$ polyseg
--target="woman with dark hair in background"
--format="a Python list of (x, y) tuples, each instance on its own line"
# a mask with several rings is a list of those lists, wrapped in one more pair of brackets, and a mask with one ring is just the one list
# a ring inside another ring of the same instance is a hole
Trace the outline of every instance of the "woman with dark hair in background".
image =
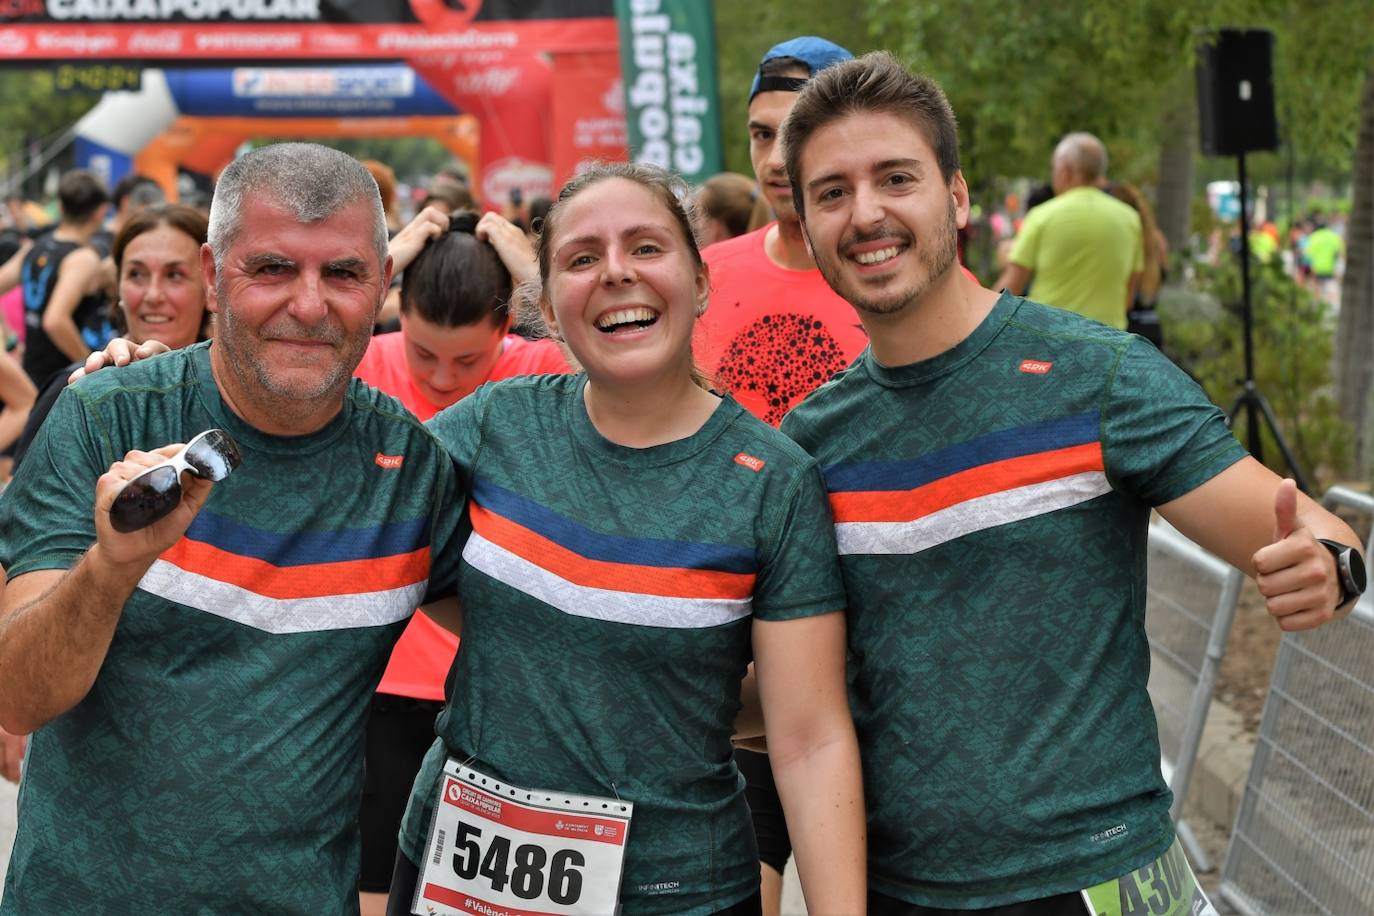
[(448, 216), (435, 209), (426, 209), (391, 242), (394, 271), (403, 272), (399, 332), (375, 336), (355, 374), (369, 384), (399, 399), (421, 420), (427, 420), (439, 410), (458, 401), (484, 382), (520, 375), (565, 372), (569, 369), (560, 349), (551, 341), (530, 341), (509, 332), (513, 319), (510, 307), (513, 288), (534, 274), (533, 250), (520, 229), (493, 212), (480, 217), (469, 211)]
[[(136, 344), (161, 344), (162, 348), (150, 348), (144, 353), (181, 348), (209, 337), (212, 314), (206, 310), (206, 293), (199, 252), (207, 237), (207, 219), (200, 211), (177, 203), (147, 207), (130, 217), (114, 240), (111, 252), (118, 280), (118, 299), (112, 310), (111, 320), (121, 335)], [(14, 459), (16, 468), (66, 384), (70, 373), (82, 364), (75, 363), (55, 375), (40, 394), (15, 448)], [(129, 361), (125, 356), (114, 363), (119, 366)], [(103, 352), (92, 355), (103, 358)]]
[(741, 235), (750, 230), (750, 222), (759, 196), (756, 183), (753, 179), (738, 173), (724, 172), (713, 176), (704, 183), (697, 194), (695, 204), (699, 219), (698, 235), (702, 247)]
[(1162, 329), (1156, 309), (1159, 290), (1163, 282), (1167, 265), (1168, 243), (1158, 226), (1149, 203), (1139, 189), (1127, 182), (1115, 182), (1107, 189), (1111, 194), (1137, 211), (1141, 219), (1143, 254), (1143, 267), (1140, 281), (1128, 312), (1128, 332), (1142, 335), (1162, 351), (1164, 342)]

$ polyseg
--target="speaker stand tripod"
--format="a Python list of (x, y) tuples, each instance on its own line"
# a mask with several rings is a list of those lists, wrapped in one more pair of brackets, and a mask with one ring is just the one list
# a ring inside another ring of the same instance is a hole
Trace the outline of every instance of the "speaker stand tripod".
[(1260, 425), (1261, 418), (1271, 434), (1298, 488), (1305, 493), (1311, 492), (1293, 453), (1279, 428), (1272, 408), (1256, 384), (1254, 376), (1253, 313), (1251, 297), (1249, 223), (1247, 202), (1248, 194), (1245, 152), (1237, 153), (1240, 200), (1240, 263), (1242, 287), (1241, 305), (1243, 333), (1244, 376), (1241, 390), (1227, 414), (1228, 424), (1233, 426), (1237, 416), (1244, 410), (1246, 418), (1247, 448), (1257, 460), (1263, 462), (1263, 449)]

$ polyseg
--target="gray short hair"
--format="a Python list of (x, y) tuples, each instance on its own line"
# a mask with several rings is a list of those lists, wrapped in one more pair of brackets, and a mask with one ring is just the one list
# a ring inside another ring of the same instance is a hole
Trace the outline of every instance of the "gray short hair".
[(1098, 137), (1088, 132), (1074, 132), (1063, 137), (1057, 145), (1052, 158), (1052, 164), (1062, 163), (1068, 166), (1072, 172), (1081, 178), (1092, 181), (1104, 178), (1107, 172), (1108, 158), (1106, 147)]
[(309, 143), (281, 143), (258, 148), (235, 160), (225, 169), (216, 185), (210, 210), (208, 237), (217, 271), (222, 270), (224, 254), (236, 239), (241, 226), (244, 206), (251, 196), (266, 197), (288, 210), (302, 223), (318, 223), (359, 200), (370, 202), (373, 213), (373, 239), (380, 265), (384, 263), (388, 252), (387, 229), (378, 186), (366, 168), (351, 156), (325, 146)]

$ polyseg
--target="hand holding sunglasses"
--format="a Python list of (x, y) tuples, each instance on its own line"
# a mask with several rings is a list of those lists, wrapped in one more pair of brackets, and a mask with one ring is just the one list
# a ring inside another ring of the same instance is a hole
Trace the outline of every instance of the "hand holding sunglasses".
[(184, 470), (199, 478), (215, 482), (225, 479), (243, 461), (238, 447), (229, 434), (219, 429), (210, 429), (196, 436), (164, 463), (147, 468), (125, 482), (110, 506), (110, 522), (115, 530), (124, 533), (140, 530), (167, 516), (180, 504), (182, 496), (181, 474)]

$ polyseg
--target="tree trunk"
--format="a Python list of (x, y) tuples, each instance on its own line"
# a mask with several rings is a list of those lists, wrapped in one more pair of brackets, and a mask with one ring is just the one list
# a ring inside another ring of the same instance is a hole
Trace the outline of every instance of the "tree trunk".
[(1354, 472), (1362, 479), (1367, 475), (1374, 455), (1374, 430), (1370, 429), (1371, 397), (1374, 393), (1374, 68), (1372, 64), (1367, 74), (1361, 102), (1353, 171), (1352, 207), (1346, 234), (1346, 259), (1335, 348), (1337, 396), (1342, 416), (1354, 426), (1356, 447)]
[(1188, 79), (1179, 81), (1173, 104), (1165, 111), (1161, 121), (1161, 137), (1155, 210), (1158, 223), (1169, 244), (1172, 262), (1185, 253), (1189, 242), (1194, 170), (1194, 135), (1196, 131), (1196, 103), (1191, 86), (1183, 86), (1192, 74), (1189, 69)]

